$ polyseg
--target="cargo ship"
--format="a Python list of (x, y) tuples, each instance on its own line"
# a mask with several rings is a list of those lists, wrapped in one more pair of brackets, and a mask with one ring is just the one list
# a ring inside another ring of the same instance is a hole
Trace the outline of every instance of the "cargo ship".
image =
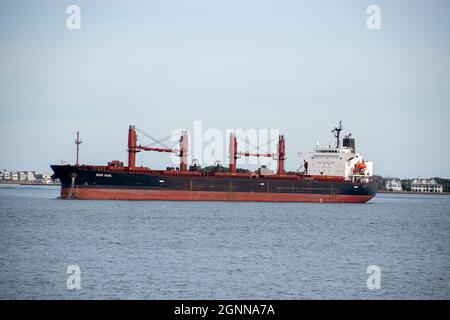
[[(80, 141), (77, 132), (77, 156), (75, 165), (50, 165), (54, 173), (52, 178), (61, 182), (61, 199), (120, 200), (219, 201), (268, 202), (307, 202), (330, 203), (364, 203), (375, 197), (377, 185), (373, 178), (373, 162), (365, 161), (355, 148), (355, 140), (350, 134), (344, 137), (341, 144), (340, 134), (343, 128), (341, 123), (332, 131), (337, 144), (320, 147), (318, 143), (316, 148), (305, 157), (301, 170), (290, 172), (285, 170), (284, 164), (286, 157), (284, 135), (279, 135), (276, 153), (259, 153), (239, 152), (237, 137), (233, 132), (230, 136), (229, 151), (229, 166), (222, 166), (219, 162), (215, 165), (203, 168), (194, 160), (190, 166), (187, 165), (188, 146), (188, 133), (183, 131), (177, 148), (148, 147), (138, 144), (137, 128), (131, 125), (128, 130), (128, 165), (124, 165), (122, 161), (114, 160), (103, 166), (97, 165), (80, 165), (78, 157)], [(179, 168), (167, 167), (164, 171), (136, 165), (136, 154), (144, 151), (167, 152), (176, 154), (180, 159)], [(263, 166), (254, 172), (236, 167), (237, 158), (250, 156), (261, 157), (271, 157), (277, 161), (276, 173)]]

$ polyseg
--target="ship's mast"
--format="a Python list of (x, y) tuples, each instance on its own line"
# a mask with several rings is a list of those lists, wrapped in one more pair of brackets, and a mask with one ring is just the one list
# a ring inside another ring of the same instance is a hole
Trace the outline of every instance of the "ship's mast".
[(231, 174), (236, 173), (236, 164), (238, 156), (237, 147), (237, 139), (235, 134), (233, 133), (232, 132), (230, 136), (230, 140), (229, 153), (230, 159), (229, 170)]
[(340, 146), (340, 133), (343, 129), (342, 123), (342, 119), (339, 123), (339, 126), (334, 128), (331, 132), (335, 134), (334, 135), (336, 139), (336, 148), (339, 148)]
[(284, 135), (280, 135), (279, 137), (278, 148), (277, 161), (278, 159), (277, 174), (279, 175), (283, 175), (284, 173), (284, 160), (286, 159), (285, 152), (285, 142)]
[(131, 170), (135, 168), (136, 160), (136, 153), (140, 151), (138, 150), (137, 149), (137, 136), (135, 128), (136, 127), (131, 125), (129, 126), (128, 139), (128, 166)]
[(76, 145), (76, 161), (75, 165), (78, 166), (79, 164), (79, 146), (82, 142), (82, 140), (80, 140), (79, 130), (78, 132), (77, 130), (77, 137), (75, 141), (74, 141)]

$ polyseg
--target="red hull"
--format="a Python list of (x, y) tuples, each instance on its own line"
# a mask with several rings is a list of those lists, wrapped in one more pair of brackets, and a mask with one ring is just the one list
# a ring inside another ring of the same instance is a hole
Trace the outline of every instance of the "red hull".
[(229, 201), (252, 202), (304, 202), (327, 203), (364, 203), (373, 198), (373, 196), (349, 195), (332, 195), (310, 194), (267, 193), (221, 192), (199, 191), (164, 191), (148, 190), (126, 189), (110, 189), (76, 188), (71, 192), (70, 188), (63, 188), (61, 192), (62, 198), (69, 198), (91, 200), (158, 200), (181, 201)]

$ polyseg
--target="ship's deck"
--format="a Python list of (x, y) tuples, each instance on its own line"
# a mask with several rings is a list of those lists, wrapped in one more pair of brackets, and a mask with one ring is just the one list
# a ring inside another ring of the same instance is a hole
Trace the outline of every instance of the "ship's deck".
[(330, 176), (320, 176), (306, 175), (302, 173), (288, 172), (282, 175), (274, 174), (264, 175), (253, 172), (242, 172), (232, 173), (220, 171), (189, 171), (167, 170), (156, 170), (145, 167), (136, 167), (131, 169), (128, 167), (100, 166), (87, 165), (75, 166), (79, 170), (98, 171), (112, 173), (132, 174), (141, 175), (158, 175), (165, 176), (188, 177), (226, 178), (246, 179), (256, 179), (279, 180), (283, 180), (300, 181), (304, 180), (327, 181), (345, 182), (346, 181), (344, 177)]

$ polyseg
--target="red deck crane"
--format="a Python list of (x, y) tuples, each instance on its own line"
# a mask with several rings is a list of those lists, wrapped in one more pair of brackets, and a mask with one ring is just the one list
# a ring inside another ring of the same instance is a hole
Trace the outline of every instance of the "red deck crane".
[[(179, 141), (179, 149), (155, 147), (150, 147), (139, 145), (137, 145), (137, 135), (135, 126), (130, 126), (128, 136), (128, 165), (129, 169), (134, 169), (136, 166), (136, 153), (143, 151), (165, 152), (170, 153), (176, 153), (180, 158), (180, 172), (187, 172), (188, 141), (187, 131), (183, 131)], [(237, 168), (236, 163), (238, 158), (242, 156), (248, 157), (252, 156), (259, 157), (271, 157), (277, 160), (277, 175), (284, 175), (284, 160), (286, 159), (285, 152), (285, 140), (283, 135), (279, 135), (277, 149), (277, 153), (260, 153), (238, 152), (237, 136), (231, 132), (230, 139), (230, 146), (229, 150), (230, 156), (229, 172), (233, 174), (237, 172)]]
[(187, 171), (188, 140), (187, 131), (183, 131), (179, 141), (179, 149), (152, 147), (137, 145), (137, 135), (135, 126), (129, 126), (128, 143), (128, 167), (133, 170), (136, 166), (136, 153), (143, 151), (152, 151), (159, 152), (176, 153), (180, 158), (180, 171), (183, 172)]
[(277, 159), (278, 163), (277, 170), (277, 175), (284, 175), (284, 160), (286, 159), (285, 152), (285, 142), (284, 135), (279, 135), (277, 149), (277, 154), (271, 153), (261, 153), (239, 152), (237, 151), (238, 147), (237, 146), (237, 139), (235, 134), (231, 132), (230, 139), (230, 146), (229, 150), (230, 162), (229, 166), (231, 174), (236, 173), (236, 163), (237, 159), (241, 156), (245, 156), (247, 157), (251, 156), (260, 157), (271, 157)]

